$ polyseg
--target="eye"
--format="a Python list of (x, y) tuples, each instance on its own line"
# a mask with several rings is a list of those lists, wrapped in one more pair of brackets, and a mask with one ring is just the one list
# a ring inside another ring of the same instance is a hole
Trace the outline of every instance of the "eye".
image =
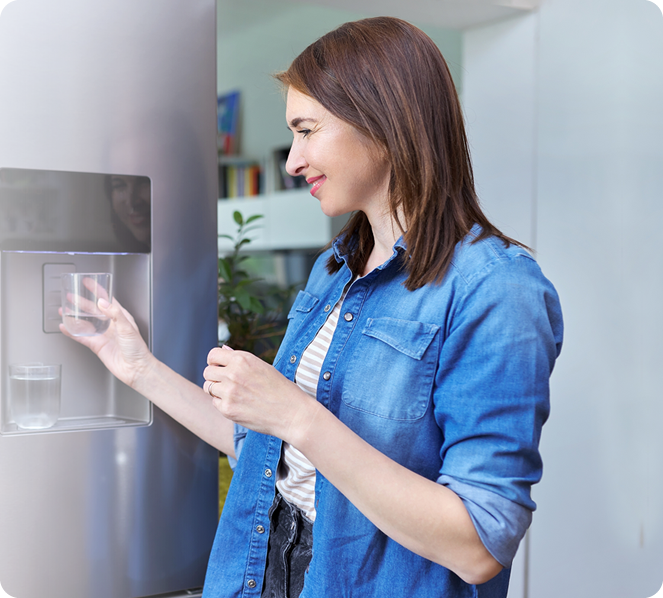
[(312, 132), (310, 129), (300, 129), (296, 132), (300, 134), (305, 138)]

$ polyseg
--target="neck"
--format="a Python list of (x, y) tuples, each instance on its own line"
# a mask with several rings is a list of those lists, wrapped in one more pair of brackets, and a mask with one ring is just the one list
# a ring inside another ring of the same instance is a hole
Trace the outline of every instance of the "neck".
[(374, 246), (362, 274), (365, 275), (384, 263), (390, 258), (393, 252), (393, 247), (396, 242), (404, 232), (400, 227), (389, 211), (378, 214), (367, 214), (372, 230), (374, 241)]

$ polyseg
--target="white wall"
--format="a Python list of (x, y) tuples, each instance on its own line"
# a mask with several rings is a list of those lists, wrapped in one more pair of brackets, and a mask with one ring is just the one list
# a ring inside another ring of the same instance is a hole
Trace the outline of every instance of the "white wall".
[(531, 246), (535, 243), (536, 147), (536, 49), (539, 15), (530, 13), (522, 17), (507, 20), (491, 26), (468, 30), (463, 37), (463, 104), (476, 178), (477, 190), (483, 205), (491, 220), (507, 234)]
[(543, 433), (544, 478), (533, 494), (539, 506), (531, 532), (528, 598), (645, 598), (657, 593), (663, 579), (663, 449), (661, 389), (663, 385), (663, 236), (659, 228), (663, 213), (663, 16), (655, 5), (645, 0), (546, 0), (537, 16), (470, 31), (465, 36), (464, 89), (478, 185), (489, 213), (510, 232), (535, 245), (541, 265), (560, 293), (566, 321), (566, 342), (552, 381), (552, 416)]

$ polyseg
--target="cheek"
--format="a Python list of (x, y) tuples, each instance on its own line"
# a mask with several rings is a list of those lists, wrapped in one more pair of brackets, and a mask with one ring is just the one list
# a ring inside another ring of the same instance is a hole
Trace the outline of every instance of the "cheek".
[(325, 159), (325, 153), (323, 149), (318, 146), (310, 143), (306, 148), (302, 150), (301, 154), (307, 164), (318, 170), (325, 172), (329, 167), (329, 161)]

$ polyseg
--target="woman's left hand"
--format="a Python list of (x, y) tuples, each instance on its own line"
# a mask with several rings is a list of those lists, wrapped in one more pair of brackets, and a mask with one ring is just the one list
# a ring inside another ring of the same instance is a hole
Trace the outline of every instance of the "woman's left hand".
[(273, 367), (250, 353), (233, 350), (226, 346), (212, 349), (208, 355), (208, 365), (204, 371), (204, 390), (212, 396), (215, 407), (227, 418), (254, 431), (275, 436), (288, 442), (296, 438), (302, 426), (307, 427), (320, 405)]

